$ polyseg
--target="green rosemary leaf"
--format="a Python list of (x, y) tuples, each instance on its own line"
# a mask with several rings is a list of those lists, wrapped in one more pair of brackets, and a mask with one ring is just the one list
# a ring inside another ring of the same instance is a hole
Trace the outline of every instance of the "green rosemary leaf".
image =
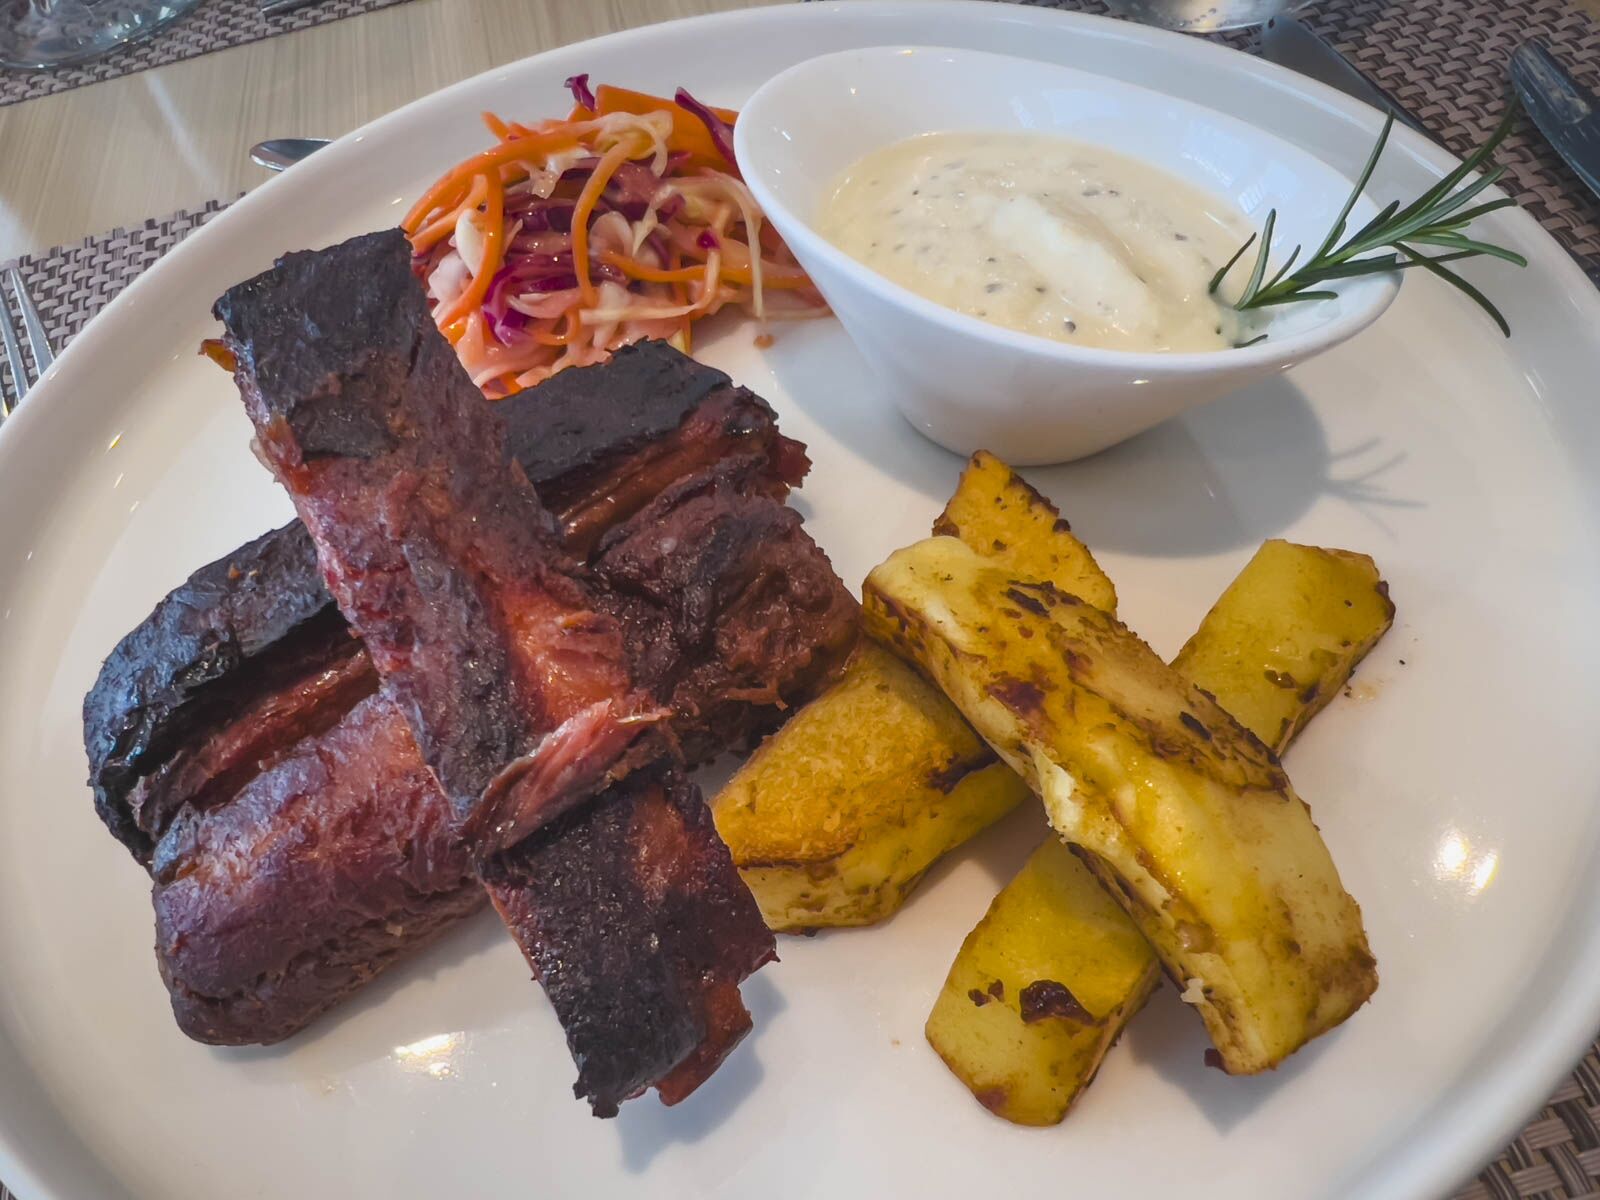
[(1467, 210), (1453, 214), (1447, 223), (1448, 227), (1463, 226), (1482, 216), (1509, 207), (1515, 206), (1517, 202), (1514, 198), (1508, 196), (1476, 206)]
[(1440, 234), (1424, 233), (1412, 236), (1408, 241), (1412, 244), (1434, 245), (1458, 250), (1476, 255), (1495, 257), (1521, 267), (1527, 267), (1527, 259), (1521, 254), (1493, 244), (1468, 238), (1458, 233)]
[(1343, 255), (1347, 257), (1360, 252), (1347, 248), (1357, 245), (1364, 239), (1391, 219), (1399, 209), (1400, 205), (1398, 201), (1393, 201), (1382, 209), (1360, 230), (1344, 243)]
[(1343, 235), (1347, 219), (1369, 182), (1385, 147), (1394, 123), (1394, 116), (1391, 112), (1386, 118), (1377, 140), (1361, 173), (1353, 187), (1323, 244), (1312, 257), (1320, 258), (1333, 249)]
[[(1302, 262), (1298, 244), (1267, 280), (1277, 213), (1270, 209), (1259, 236), (1253, 233), (1211, 280), (1209, 290), (1213, 295), (1253, 245), (1257, 254), (1246, 284), (1233, 303), (1235, 309), (1248, 310), (1299, 302), (1332, 298), (1338, 294), (1320, 285), (1336, 280), (1421, 268), (1459, 289), (1483, 309), (1509, 337), (1509, 323), (1479, 290), (1445, 264), (1474, 257), (1490, 257), (1524, 268), (1527, 264), (1524, 255), (1467, 234), (1472, 221), (1516, 203), (1508, 196), (1480, 202), (1478, 198), (1502, 179), (1507, 168), (1491, 164), (1492, 155), (1510, 133), (1517, 110), (1514, 98), (1492, 134), (1459, 164), (1409, 204), (1392, 200), (1352, 235), (1346, 236), (1350, 214), (1372, 180), (1393, 128), (1393, 117), (1387, 118), (1354, 187), (1318, 249)], [(1427, 257), (1418, 246), (1444, 251)]]
[(1297, 245), (1290, 253), (1271, 280), (1265, 284), (1261, 290), (1269, 293), (1286, 276), (1301, 252), (1302, 247)]
[(1254, 267), (1241, 296), (1240, 306), (1247, 306), (1260, 289), (1261, 283), (1267, 269), (1272, 237), (1276, 219), (1276, 209), (1269, 211), (1263, 227), (1261, 240)]
[(1426, 191), (1415, 201), (1397, 214), (1397, 220), (1409, 220), (1417, 212), (1430, 208), (1452, 191), (1490, 157), (1509, 133), (1517, 110), (1517, 103), (1514, 97), (1508, 104), (1506, 113), (1495, 130), (1487, 140), (1435, 185)]
[[(1419, 262), (1412, 260), (1398, 261), (1396, 256), (1386, 255), (1377, 258), (1356, 260), (1319, 269), (1314, 278), (1309, 278), (1308, 283), (1320, 283), (1332, 280), (1367, 275), (1402, 271), (1418, 266)], [(1428, 261), (1436, 263), (1445, 263), (1479, 256), (1476, 251), (1468, 250), (1432, 256)]]
[(1286, 293), (1278, 296), (1258, 298), (1251, 303), (1250, 308), (1255, 309), (1305, 301), (1335, 299), (1340, 295), (1335, 291), (1319, 290), (1306, 290), (1292, 293)]
[(1252, 233), (1227, 262), (1213, 277), (1208, 287), (1208, 294), (1215, 294), (1222, 281), (1233, 267), (1256, 241), (1257, 234)]
[(1391, 253), (1377, 256), (1303, 269), (1299, 277), (1307, 282), (1322, 282), (1327, 280), (1354, 277), (1400, 269), (1401, 265), (1396, 254)]
[(1438, 258), (1430, 259), (1404, 245), (1397, 247), (1417, 265), (1461, 291), (1471, 299), (1493, 319), (1505, 337), (1510, 337), (1510, 327), (1505, 318), (1483, 293), (1455, 272), (1441, 265)]

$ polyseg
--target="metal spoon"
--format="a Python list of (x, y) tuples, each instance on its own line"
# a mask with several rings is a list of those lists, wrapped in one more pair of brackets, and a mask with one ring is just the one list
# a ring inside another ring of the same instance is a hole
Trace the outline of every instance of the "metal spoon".
[(315, 138), (281, 138), (267, 140), (254, 145), (249, 152), (252, 161), (270, 171), (280, 172), (300, 161), (316, 151), (329, 144), (329, 139)]
[(1272, 18), (1294, 12), (1305, 7), (1311, 0), (1106, 0), (1113, 13), (1140, 23), (1191, 33), (1204, 33), (1262, 25)]

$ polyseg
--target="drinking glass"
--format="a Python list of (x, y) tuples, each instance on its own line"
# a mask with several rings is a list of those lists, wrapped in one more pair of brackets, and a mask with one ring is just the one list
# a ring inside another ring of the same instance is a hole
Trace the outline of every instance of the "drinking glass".
[(192, 9), (200, 0), (0, 0), (0, 67), (45, 70), (96, 57), (116, 47), (149, 34)]

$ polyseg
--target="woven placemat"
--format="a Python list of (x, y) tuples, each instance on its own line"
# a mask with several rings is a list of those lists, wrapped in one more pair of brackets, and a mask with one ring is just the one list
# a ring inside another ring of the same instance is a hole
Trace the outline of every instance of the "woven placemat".
[(270, 19), (261, 14), (257, 0), (204, 0), (196, 9), (148, 37), (95, 60), (46, 73), (0, 70), (0, 107), (203, 55), (211, 52), (307, 28), (397, 4), (406, 0), (319, 0)]

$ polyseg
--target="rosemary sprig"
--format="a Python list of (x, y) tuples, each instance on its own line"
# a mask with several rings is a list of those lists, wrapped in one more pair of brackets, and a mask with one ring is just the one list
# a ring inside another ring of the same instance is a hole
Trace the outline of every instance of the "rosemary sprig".
[[(1488, 139), (1451, 172), (1406, 207), (1393, 201), (1358, 231), (1345, 238), (1350, 213), (1370, 181), (1389, 138), (1394, 118), (1389, 116), (1352, 191), (1320, 247), (1291, 274), (1303, 247), (1296, 245), (1271, 278), (1267, 277), (1277, 211), (1269, 211), (1261, 233), (1250, 237), (1209, 282), (1213, 295), (1233, 268), (1259, 240), (1255, 261), (1246, 285), (1232, 306), (1241, 311), (1335, 297), (1336, 293), (1318, 285), (1356, 276), (1421, 268), (1459, 289), (1481, 307), (1508, 337), (1511, 331), (1504, 317), (1486, 296), (1445, 264), (1481, 256), (1494, 257), (1523, 267), (1527, 259), (1513, 251), (1466, 235), (1464, 230), (1477, 218), (1516, 203), (1509, 197), (1468, 206), (1473, 199), (1502, 178), (1506, 168), (1494, 165), (1469, 183), (1467, 178), (1487, 163), (1511, 130), (1517, 107), (1513, 99), (1500, 123)], [(1426, 256), (1418, 247), (1435, 247), (1444, 252)]]

